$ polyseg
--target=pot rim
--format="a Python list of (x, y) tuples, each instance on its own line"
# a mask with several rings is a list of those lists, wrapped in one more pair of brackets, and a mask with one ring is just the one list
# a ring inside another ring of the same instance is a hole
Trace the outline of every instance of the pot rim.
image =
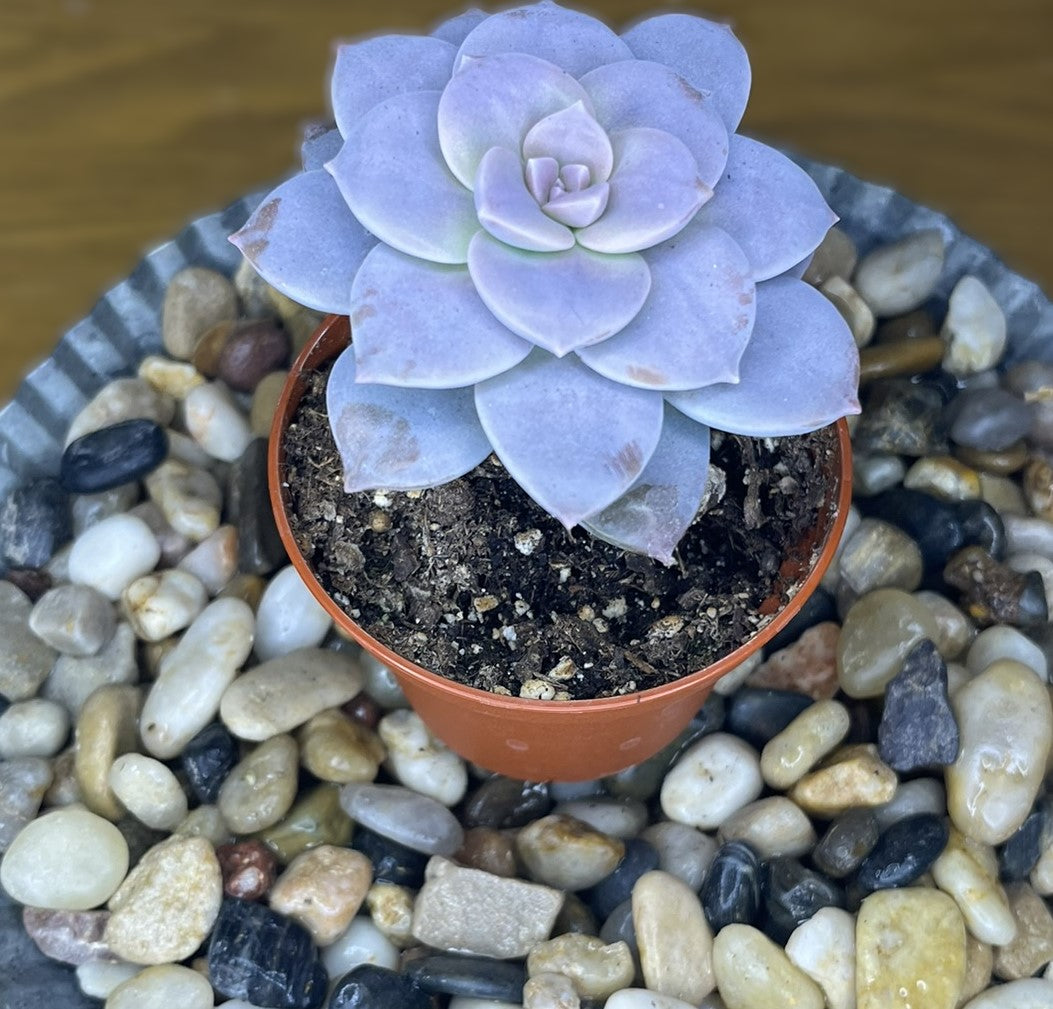
[[(833, 468), (834, 479), (824, 507), (831, 517), (823, 545), (798, 589), (767, 624), (741, 645), (707, 666), (659, 686), (618, 696), (565, 701), (545, 700), (502, 695), (472, 687), (432, 671), (400, 655), (369, 634), (345, 612), (321, 584), (299, 548), (289, 522), (281, 472), (284, 458), (283, 435), (302, 395), (303, 377), (349, 345), (350, 323), (348, 316), (328, 315), (310, 337), (291, 366), (278, 401), (269, 435), (267, 459), (269, 498), (278, 530), (290, 560), (312, 595), (333, 619), (334, 624), (387, 667), (424, 687), (463, 696), (466, 701), (485, 702), (495, 709), (513, 711), (522, 716), (534, 710), (549, 717), (556, 710), (571, 714), (611, 712), (631, 708), (650, 698), (672, 700), (685, 693), (695, 694), (704, 683), (710, 685), (758, 651), (790, 622), (819, 585), (840, 543), (851, 503), (851, 438), (845, 417), (835, 422), (837, 459)], [(326, 339), (332, 344), (331, 353), (323, 354), (318, 347)]]

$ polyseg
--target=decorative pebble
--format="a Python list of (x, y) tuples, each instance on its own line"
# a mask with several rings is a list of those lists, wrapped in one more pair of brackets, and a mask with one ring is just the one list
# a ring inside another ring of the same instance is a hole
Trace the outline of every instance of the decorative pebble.
[(488, 958), (441, 953), (423, 956), (405, 965), (403, 973), (428, 993), (455, 995), (521, 1004), (521, 992), (528, 977), (522, 965), (498, 961)]
[(657, 869), (659, 865), (658, 851), (648, 841), (637, 838), (628, 838), (625, 844), (625, 854), (614, 870), (582, 895), (599, 921), (605, 921), (619, 905), (630, 899), (635, 884), (643, 875)]
[(993, 947), (975, 938), (971, 933), (966, 933), (966, 973), (961, 996), (958, 1004), (960, 1006), (988, 987), (992, 981), (993, 959)]
[[(692, 1005), (679, 999), (641, 988), (626, 988), (612, 994), (605, 1004), (605, 1009), (696, 1009)], [(700, 1003), (706, 1009), (716, 1009), (716, 1004), (708, 999)]]
[(494, 775), (485, 780), (471, 793), (464, 807), (463, 822), (468, 827), (488, 827), (496, 829), (520, 827), (550, 812), (552, 807), (549, 786), (545, 783), (523, 782), (500, 775)]
[(176, 828), (174, 833), (183, 836), (203, 837), (208, 840), (216, 847), (233, 842), (233, 836), (217, 806), (209, 804), (199, 806), (192, 810)]
[(417, 945), (411, 930), (415, 894), (407, 888), (387, 882), (375, 882), (367, 893), (366, 902), (373, 923), (391, 943), (401, 950)]
[(1007, 328), (1004, 313), (984, 284), (975, 276), (965, 276), (960, 279), (951, 292), (941, 335), (949, 343), (943, 364), (947, 371), (959, 378), (980, 372), (998, 363), (1004, 351), (1007, 338)]
[(888, 802), (895, 793), (898, 782), (895, 772), (880, 760), (876, 747), (871, 744), (863, 744), (844, 748), (836, 752), (823, 766), (803, 777), (791, 790), (788, 796), (810, 815), (831, 819), (851, 807), (861, 806), (872, 807)]
[(948, 809), (955, 825), (968, 836), (992, 845), (1005, 841), (1021, 826), (1030, 811), (1042, 781), (1053, 735), (1053, 711), (1045, 684), (1029, 668), (1011, 660), (999, 660), (959, 690), (951, 700), (962, 735), (959, 756), (946, 772)]
[(94, 588), (110, 600), (117, 600), (125, 588), (135, 579), (152, 571), (159, 561), (161, 553), (157, 540), (145, 522), (134, 516), (123, 514), (104, 519), (81, 534), (74, 542), (69, 558), (69, 576), (71, 581)]
[(984, 626), (997, 623), (1004, 623), (1022, 627), (1033, 627), (1047, 624), (1049, 614), (1043, 579), (1037, 571), (1020, 574), (993, 559), (980, 547), (970, 547), (960, 551), (952, 557), (944, 571), (944, 580), (950, 585), (962, 591), (964, 608), (975, 621)]
[(576, 818), (606, 834), (626, 840), (637, 836), (648, 823), (648, 812), (644, 803), (630, 798), (606, 796), (595, 796), (559, 802), (552, 812)]
[(523, 1009), (579, 1009), (581, 1001), (571, 980), (562, 974), (544, 973), (529, 978), (524, 986), (523, 997)]
[(872, 850), (880, 834), (880, 829), (872, 810), (852, 808), (834, 819), (812, 853), (812, 860), (817, 869), (835, 879), (842, 879), (854, 873), (868, 853)]
[(84, 809), (72, 808), (50, 812), (27, 824), (9, 845), (0, 865), (0, 885), (15, 900), (22, 904), (40, 908), (77, 911), (95, 908), (111, 897), (123, 880), (129, 864), (128, 846), (120, 832), (109, 822)]
[(854, 916), (841, 908), (823, 907), (797, 927), (786, 942), (785, 951), (790, 961), (819, 985), (825, 997), (828, 1009), (856, 1009), (856, 924)]
[(222, 346), (217, 364), (217, 375), (232, 389), (243, 392), (252, 392), (266, 375), (287, 364), (290, 350), (289, 338), (282, 328), (268, 318), (238, 323)]
[(537, 820), (520, 830), (516, 837), (516, 849), (530, 876), (538, 881), (557, 888), (575, 891), (593, 886), (613, 872), (625, 854), (625, 845), (621, 840), (602, 833), (571, 817), (560, 815), (550, 815)]
[(105, 999), (122, 983), (145, 969), (139, 965), (127, 963), (123, 961), (90, 961), (77, 967), (75, 973), (81, 991), (86, 995), (100, 999)]
[(857, 877), (858, 882), (866, 891), (908, 886), (916, 881), (929, 870), (946, 845), (949, 835), (949, 830), (945, 818), (935, 814), (924, 813), (897, 821), (880, 835), (874, 847), (861, 863)]
[(693, 891), (698, 892), (717, 851), (717, 842), (710, 836), (690, 826), (672, 821), (662, 821), (651, 825), (641, 832), (640, 838), (653, 845), (659, 856), (658, 868), (680, 879)]
[(85, 434), (68, 444), (61, 458), (60, 479), (64, 488), (71, 493), (96, 493), (136, 481), (156, 467), (167, 456), (168, 444), (164, 427), (151, 419), (139, 418), (126, 421)]
[(180, 752), (180, 766), (190, 788), (196, 798), (203, 803), (214, 803), (224, 780), (238, 760), (238, 747), (236, 741), (221, 723), (213, 722), (196, 734)]
[(52, 757), (63, 747), (69, 734), (70, 720), (66, 709), (55, 702), (41, 698), (36, 698), (10, 705), (0, 716), (0, 760), (30, 757)]
[(207, 957), (208, 975), (213, 987), (223, 996), (243, 999), (254, 1005), (268, 1005), (299, 1009), (317, 1006), (325, 999), (326, 977), (309, 934), (300, 924), (260, 904), (227, 898), (222, 901), (209, 944)]
[(1010, 942), (997, 948), (994, 953), (993, 969), (996, 976), (1009, 981), (1028, 978), (1047, 965), (1053, 958), (1053, 918), (1044, 900), (1025, 882), (1010, 884), (1006, 889), (1009, 906), (1017, 925), (1016, 934)]
[(923, 457), (916, 461), (905, 474), (903, 484), (906, 488), (925, 492), (946, 500), (953, 501), (980, 499), (982, 492), (981, 480), (979, 473), (959, 460), (945, 455)]
[(977, 635), (977, 628), (962, 611), (944, 596), (936, 592), (923, 590), (913, 594), (914, 598), (925, 605), (934, 619), (938, 634), (933, 640), (941, 656), (947, 661), (959, 659), (965, 652)]
[(770, 859), (763, 863), (760, 873), (764, 931), (777, 942), (784, 944), (794, 930), (823, 907), (844, 907), (845, 893), (837, 883), (806, 867), (796, 859), (784, 856)]
[(892, 800), (872, 810), (880, 829), (884, 830), (900, 820), (925, 813), (940, 815), (946, 811), (946, 796), (942, 781), (935, 778), (917, 778), (900, 783)]
[(1048, 661), (1042, 649), (1033, 641), (1017, 629), (1003, 625), (996, 625), (981, 632), (976, 638), (970, 648), (966, 657), (966, 664), (970, 672), (974, 675), (980, 674), (997, 661), (1005, 659), (1013, 660), (1027, 666), (1042, 680), (1048, 680)]
[(880, 891), (866, 898), (860, 908), (856, 931), (857, 954), (856, 983), (858, 1009), (878, 1009), (889, 1006), (910, 1006), (914, 1009), (952, 1009), (957, 1004), (964, 984), (965, 968), (965, 930), (961, 915), (951, 899), (938, 891), (914, 887), (905, 889)]
[(295, 857), (270, 889), (269, 902), (272, 909), (297, 921), (305, 927), (319, 946), (325, 946), (333, 942), (346, 930), (360, 907), (371, 884), (371, 865), (369, 859), (357, 851), (325, 844), (306, 851)]
[(822, 621), (806, 629), (793, 643), (770, 654), (761, 666), (749, 676), (748, 682), (751, 687), (781, 690), (792, 690), (819, 700), (832, 697), (838, 689), (836, 658), (836, 647), (841, 625), (832, 621)]
[(945, 343), (937, 336), (918, 336), (904, 340), (885, 340), (864, 348), (860, 355), (860, 384), (864, 385), (878, 380), (926, 372), (938, 366), (944, 357)]
[(1004, 519), (1009, 554), (1018, 553), (1037, 553), (1053, 559), (1053, 522), (1032, 516), (1007, 515)]
[(399, 786), (352, 784), (344, 785), (340, 792), (340, 803), (352, 820), (415, 851), (449, 857), (462, 846), (464, 834), (463, 829), (451, 812), (438, 801)]
[(752, 924), (757, 918), (761, 906), (760, 861), (755, 851), (747, 843), (732, 841), (721, 846), (717, 851), (700, 891), (700, 898), (706, 919), (715, 934), (732, 923)]
[(179, 562), (191, 549), (191, 542), (187, 537), (173, 529), (158, 505), (150, 499), (139, 503), (128, 510), (127, 514), (140, 519), (148, 526), (156, 539), (161, 551), (160, 566), (166, 567)]
[(219, 790), (217, 804), (225, 820), (236, 833), (249, 834), (271, 826), (281, 820), (291, 807), (296, 794), (298, 754), (297, 744), (291, 736), (282, 734), (271, 737), (248, 753), (229, 773)]
[(177, 964), (167, 963), (146, 968), (116, 987), (107, 997), (105, 1009), (169, 1009), (173, 1006), (178, 1006), (182, 1009), (214, 1009), (212, 988), (208, 980), (195, 970)]
[(107, 911), (93, 910), (55, 910), (36, 907), (24, 907), (22, 915), (22, 923), (27, 933), (39, 949), (49, 958), (74, 966), (94, 960), (114, 960), (103, 939), (103, 934), (109, 915)]
[(1017, 926), (1004, 891), (997, 879), (997, 861), (990, 847), (966, 837), (956, 830), (951, 830), (947, 845), (932, 867), (932, 876), (937, 886), (955, 900), (971, 934), (981, 941), (1000, 946), (1009, 943), (1015, 934)]
[(192, 365), (171, 359), (162, 355), (147, 355), (140, 363), (138, 370), (138, 377), (146, 381), (158, 392), (178, 400), (184, 399), (190, 390), (204, 382), (204, 378)]
[(263, 377), (254, 389), (249, 414), (250, 428), (255, 438), (267, 438), (277, 409), (278, 402), (288, 376), (287, 370), (274, 371)]
[(210, 456), (225, 462), (232, 462), (239, 458), (253, 437), (247, 418), (235, 402), (227, 387), (221, 383), (208, 382), (195, 387), (188, 393), (184, 403), (185, 420), (187, 431)]
[(923, 572), (923, 564), (920, 551), (916, 543), (896, 526), (878, 519), (864, 518), (852, 536), (844, 545), (838, 563), (842, 579), (858, 596), (882, 588), (892, 588), (912, 591), (920, 586)]
[(1053, 981), (1037, 978), (1027, 978), (989, 989), (964, 1005), (961, 1009), (1049, 1009), (1053, 1004)]
[(518, 868), (513, 841), (506, 833), (485, 827), (477, 827), (466, 830), (464, 843), (455, 855), (455, 861), (462, 865), (507, 878), (515, 878), (518, 874)]
[(186, 817), (188, 809), (187, 798), (173, 772), (158, 760), (136, 753), (129, 753), (116, 758), (109, 771), (109, 785), (118, 801), (133, 815), (148, 827), (157, 830), (172, 830)]
[(167, 285), (162, 312), (162, 340), (166, 351), (174, 358), (185, 361), (190, 359), (198, 342), (208, 328), (218, 323), (236, 318), (238, 314), (236, 292), (230, 281), (218, 272), (198, 267), (187, 267), (175, 274)]
[(1043, 840), (1048, 829), (1050, 809), (1047, 803), (1040, 800), (1032, 810), (1021, 826), (1000, 848), (998, 853), (999, 865), (999, 878), (1005, 882), (1016, 882), (1026, 880), (1038, 861), (1043, 849)]
[(288, 558), (278, 532), (269, 502), (267, 463), (267, 439), (254, 438), (232, 467), (228, 490), (227, 508), (228, 520), (237, 526), (239, 534), (239, 568), (243, 573), (265, 575), (288, 563)]
[(718, 836), (721, 843), (737, 839), (750, 844), (763, 859), (785, 855), (797, 857), (805, 854), (813, 848), (817, 840), (814, 828), (805, 813), (786, 797), (776, 795), (760, 799), (744, 807), (721, 825)]
[(398, 950), (376, 927), (368, 917), (361, 916), (355, 918), (339, 937), (321, 951), (322, 961), (330, 978), (339, 978), (360, 965), (368, 964), (395, 970), (399, 961)]
[(933, 642), (927, 639), (919, 642), (906, 656), (901, 669), (886, 685), (884, 710), (878, 731), (879, 755), (896, 772), (909, 772), (934, 764), (949, 765), (958, 756), (959, 730), (947, 694), (947, 670)]
[(866, 300), (877, 316), (896, 316), (916, 309), (931, 295), (942, 271), (944, 259), (944, 238), (937, 229), (923, 229), (908, 235), (900, 240), (880, 246), (862, 258), (854, 275), (854, 283), (861, 296)]
[(786, 690), (756, 689), (747, 687), (738, 690), (729, 701), (725, 729), (760, 750), (775, 736), (784, 729), (804, 710), (811, 705), (813, 699), (804, 693)]
[(182, 557), (178, 562), (179, 570), (191, 574), (201, 582), (210, 596), (216, 596), (236, 574), (237, 562), (237, 529), (231, 525), (223, 525)]
[(717, 934), (713, 944), (713, 962), (718, 991), (729, 1009), (769, 1009), (773, 993), (777, 993), (782, 1003), (800, 1009), (824, 1009), (825, 1001), (822, 990), (808, 975), (793, 964), (783, 950), (757, 929), (745, 924), (729, 924)]
[(350, 718), (338, 708), (323, 711), (308, 720), (298, 731), (301, 765), (321, 780), (342, 784), (352, 782), (372, 782), (387, 754), (384, 745), (375, 732)]
[(271, 580), (261, 599), (258, 611), (260, 629), (255, 645), (256, 654), (263, 662), (302, 648), (313, 648), (320, 644), (332, 625), (332, 620), (310, 592), (295, 568), (290, 565), (281, 569)]
[(70, 505), (68, 496), (56, 479), (42, 478), (16, 487), (9, 493), (0, 508), (0, 564), (20, 568), (41, 568), (50, 561), (58, 548), (69, 538), (71, 529)]
[(53, 779), (51, 762), (41, 758), (30, 757), (0, 760), (0, 853), (6, 851), (19, 832), (33, 820)]
[(60, 653), (80, 657), (94, 655), (110, 641), (115, 630), (116, 620), (112, 604), (101, 593), (85, 585), (61, 585), (47, 591), (33, 607), (29, 619), (29, 628), (42, 640)]
[(72, 421), (66, 435), (66, 446), (89, 434), (132, 419), (144, 419), (165, 427), (172, 421), (176, 405), (171, 397), (160, 393), (147, 382), (140, 378), (118, 378), (106, 384)]
[(150, 642), (158, 642), (187, 627), (203, 610), (208, 600), (206, 589), (199, 579), (186, 571), (171, 569), (136, 579), (121, 594), (122, 610), (139, 639)]
[(707, 736), (684, 753), (666, 776), (661, 789), (660, 798), (662, 810), (670, 819), (706, 830), (718, 827), (734, 813), (758, 797), (763, 787), (758, 754), (749, 744), (735, 736), (722, 732)]
[(33, 606), (28, 596), (10, 582), (0, 581), (0, 642), (4, 643), (0, 651), (0, 695), (11, 701), (27, 700), (33, 697), (47, 676), (57, 656), (55, 651), (41, 640), (30, 630), (29, 619)]
[(534, 945), (527, 958), (527, 974), (532, 977), (545, 973), (558, 973), (570, 978), (579, 996), (584, 999), (604, 1000), (614, 992), (631, 984), (635, 974), (635, 969), (632, 955), (624, 941), (606, 945), (599, 937), (568, 933)]
[(656, 869), (641, 876), (632, 889), (632, 917), (644, 982), (647, 989), (695, 1004), (712, 991), (715, 983), (712, 966), (713, 934), (707, 922), (698, 896), (676, 877)]
[(853, 287), (842, 277), (830, 277), (819, 286), (819, 290), (833, 303), (848, 325), (857, 347), (865, 347), (873, 338), (876, 328), (876, 322), (874, 314), (870, 307)]
[(995, 388), (964, 390), (955, 398), (953, 418), (950, 429), (950, 437), (958, 444), (970, 449), (983, 452), (1000, 452), (1008, 449), (1027, 435), (1032, 427), (1032, 411), (1029, 404), (1005, 389)]
[(847, 708), (835, 700), (818, 701), (800, 714), (781, 732), (768, 742), (761, 754), (761, 769), (765, 782), (774, 789), (785, 791), (798, 781), (845, 738), (851, 725)]
[(223, 494), (214, 476), (204, 469), (170, 458), (145, 478), (145, 483), (150, 499), (158, 506), (173, 529), (195, 543), (203, 541), (219, 527)]
[(414, 905), (412, 933), (419, 942), (436, 949), (504, 959), (517, 959), (527, 956), (537, 944), (548, 938), (563, 902), (563, 893), (549, 887), (496, 876), (474, 869), (461, 867), (441, 857), (433, 857), (428, 864), (424, 883)]
[(467, 770), (464, 760), (432, 734), (418, 714), (408, 709), (401, 709), (383, 716), (378, 725), (378, 734), (387, 751), (385, 765), (399, 783), (422, 794), (430, 796), (447, 806), (454, 806), (464, 797), (468, 786)]
[(74, 770), (83, 800), (92, 811), (113, 821), (119, 820), (124, 811), (109, 785), (109, 771), (118, 756), (136, 749), (137, 739), (136, 727), (142, 700), (140, 688), (129, 685), (111, 685), (98, 688), (85, 702), (76, 721)]
[(105, 939), (112, 952), (123, 959), (140, 964), (160, 964), (179, 961), (193, 954), (213, 929), (222, 897), (222, 879), (219, 865), (212, 845), (203, 838), (174, 836), (146, 852), (109, 901), (110, 918), (106, 926)]
[(269, 891), (277, 875), (277, 864), (274, 854), (259, 840), (246, 840), (217, 846), (216, 853), (223, 880), (223, 891), (226, 896), (243, 900), (259, 900)]
[(329, 1009), (370, 1009), (388, 1006), (404, 1009), (430, 1009), (433, 1003), (429, 994), (410, 977), (383, 966), (363, 963), (338, 980), (332, 990), (328, 1004)]
[(834, 226), (829, 229), (813, 255), (802, 277), (808, 284), (819, 285), (830, 277), (840, 277), (846, 280), (851, 277), (858, 260), (858, 255), (854, 242), (841, 228)]

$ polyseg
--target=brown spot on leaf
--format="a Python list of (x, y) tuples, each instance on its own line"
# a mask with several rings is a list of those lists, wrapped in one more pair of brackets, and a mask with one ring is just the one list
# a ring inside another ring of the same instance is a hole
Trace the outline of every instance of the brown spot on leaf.
[(678, 76), (677, 78), (680, 88), (689, 99), (696, 103), (701, 104), (706, 96), (683, 78)]
[(633, 381), (650, 386), (658, 387), (665, 384), (667, 380), (665, 374), (643, 366), (631, 365), (627, 369), (627, 377)]
[(626, 443), (610, 461), (610, 465), (614, 472), (627, 479), (634, 479), (641, 471), (643, 464), (642, 452), (637, 442), (634, 440)]
[(373, 485), (376, 472), (397, 473), (420, 458), (420, 445), (408, 421), (392, 411), (375, 404), (353, 403), (343, 407), (334, 431), (344, 466), (345, 489), (349, 492)]
[(376, 310), (371, 304), (363, 304), (351, 314), (350, 322), (353, 329), (367, 319), (376, 315)]
[(740, 304), (744, 306), (752, 304), (754, 300), (754, 292), (744, 292), (740, 294), (738, 299)]
[(242, 229), (240, 233), (242, 237), (242, 243), (241, 247), (245, 255), (252, 260), (258, 260), (264, 253), (269, 243), (269, 234), (274, 224), (281, 202), (281, 197), (276, 197), (260, 207), (249, 225)]

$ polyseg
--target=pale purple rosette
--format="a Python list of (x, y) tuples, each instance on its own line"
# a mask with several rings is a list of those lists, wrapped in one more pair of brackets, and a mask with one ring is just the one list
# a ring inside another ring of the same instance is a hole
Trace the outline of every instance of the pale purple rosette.
[(656, 15), (618, 35), (598, 20), (547, 1), (491, 15), (469, 10), (426, 37), (383, 36), (340, 46), (331, 80), (336, 130), (304, 145), (305, 171), (273, 191), (233, 240), (271, 285), (312, 308), (351, 316), (353, 343), (330, 374), (327, 403), (349, 490), (426, 488), (462, 476), (494, 452), (529, 496), (568, 527), (581, 523), (597, 536), (666, 562), (699, 508), (709, 463), (709, 427), (757, 437), (803, 434), (857, 411), (858, 356), (847, 326), (829, 300), (795, 277), (836, 219), (807, 174), (774, 149), (735, 134), (749, 93), (750, 69), (745, 50), (726, 26), (683, 14)]

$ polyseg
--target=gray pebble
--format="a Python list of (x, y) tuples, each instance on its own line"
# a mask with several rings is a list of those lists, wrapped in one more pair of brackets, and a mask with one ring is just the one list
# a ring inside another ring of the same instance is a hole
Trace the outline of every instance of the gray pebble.
[(463, 829), (452, 812), (436, 800), (399, 786), (392, 786), (352, 783), (343, 786), (340, 795), (340, 805), (352, 819), (371, 830), (414, 850), (429, 854), (450, 856), (462, 846), (464, 837)]
[(80, 657), (94, 655), (112, 639), (116, 625), (114, 607), (108, 599), (89, 585), (57, 585), (38, 600), (29, 617), (29, 627), (40, 639), (63, 654)]
[(0, 853), (5, 852), (18, 833), (36, 816), (44, 795), (53, 780), (50, 762), (44, 758), (28, 757), (16, 759), (0, 761)]
[(28, 596), (9, 582), (0, 580), (0, 694), (10, 701), (25, 700), (35, 695), (40, 685), (46, 678), (57, 656), (57, 652), (33, 633), (28, 623), (33, 606)]
[(73, 497), (71, 506), (74, 536), (78, 535), (86, 529), (110, 515), (129, 510), (139, 498), (139, 486), (138, 482), (124, 484), (101, 492), (89, 494), (78, 494)]
[(551, 812), (575, 818), (601, 832), (610, 836), (625, 839), (636, 837), (648, 823), (648, 813), (645, 804), (637, 800), (609, 798), (598, 796), (559, 803)]
[(907, 470), (903, 461), (898, 455), (878, 454), (867, 455), (859, 453), (853, 456), (853, 493), (858, 496), (865, 497), (876, 495), (901, 483)]
[(952, 439), (960, 445), (980, 451), (1003, 451), (1027, 435), (1032, 426), (1032, 410), (1028, 404), (1008, 391), (997, 387), (961, 392), (953, 402), (953, 418), (949, 432)]
[(166, 350), (175, 358), (189, 361), (199, 341), (208, 329), (221, 322), (235, 319), (238, 314), (237, 297), (233, 284), (224, 276), (214, 271), (197, 267), (189, 267), (178, 272), (170, 281), (164, 298), (162, 324), (162, 341)]
[(59, 655), (42, 687), (43, 697), (62, 703), (73, 717), (78, 713), (90, 694), (100, 687), (110, 684), (135, 684), (140, 677), (135, 654), (135, 634), (127, 623), (118, 623), (108, 644), (95, 655), (86, 657)]
[(923, 573), (923, 562), (920, 550), (916, 542), (896, 526), (876, 518), (864, 518), (855, 533), (845, 544), (840, 554), (839, 565), (842, 580), (858, 597), (879, 588), (894, 588), (912, 591), (919, 587)]
[(713, 837), (688, 825), (672, 821), (662, 821), (648, 826), (639, 836), (654, 846), (659, 855), (659, 868), (680, 879), (695, 891), (699, 890), (716, 853), (718, 845)]

